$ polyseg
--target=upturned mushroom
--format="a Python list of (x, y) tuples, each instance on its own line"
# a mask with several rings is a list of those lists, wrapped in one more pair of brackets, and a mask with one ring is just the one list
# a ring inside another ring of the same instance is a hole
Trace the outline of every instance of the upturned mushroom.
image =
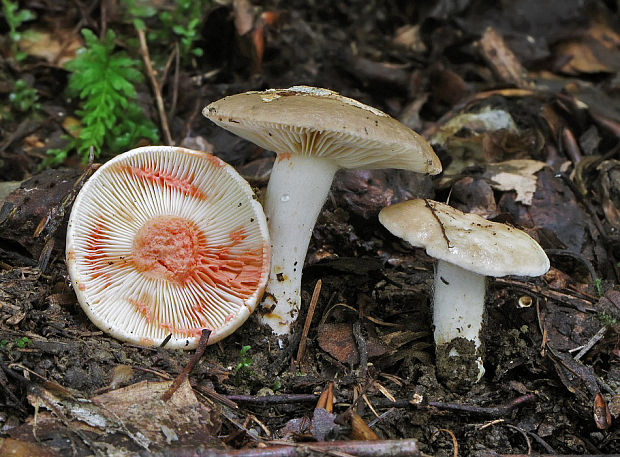
[(433, 316), (437, 374), (452, 389), (467, 387), (480, 379), (484, 373), (483, 352), (480, 335), (483, 326), (486, 283), (486, 276), (500, 277), (508, 275), (539, 276), (547, 272), (550, 266), (548, 258), (539, 244), (523, 231), (508, 225), (489, 221), (477, 215), (464, 213), (443, 203), (422, 199), (416, 199), (385, 207), (379, 214), (379, 220), (390, 232), (417, 247), (423, 247), (429, 256), (437, 259), (434, 281)]
[(202, 111), (205, 116), (218, 125), (266, 149), (277, 153), (266, 193), (264, 206), (272, 242), (272, 267), (262, 307), (262, 319), (277, 335), (287, 335), (299, 312), (302, 269), (314, 225), (327, 196), (336, 171), (341, 168), (400, 168), (423, 173), (438, 174), (442, 166), (429, 144), (419, 135), (381, 111), (326, 89), (303, 86), (295, 86), (288, 89), (272, 89), (261, 92), (249, 92), (226, 97), (210, 104)]
[(210, 345), (230, 334), (248, 318), (261, 298), (268, 277), (270, 253), (268, 232), (264, 214), (249, 185), (229, 165), (209, 154), (177, 147), (154, 146), (135, 149), (117, 156), (99, 168), (81, 190), (74, 203), (68, 224), (66, 258), (69, 274), (80, 305), (92, 322), (102, 330), (121, 340), (144, 346), (160, 345), (169, 335), (168, 348), (190, 349), (197, 345), (202, 329), (211, 329)]

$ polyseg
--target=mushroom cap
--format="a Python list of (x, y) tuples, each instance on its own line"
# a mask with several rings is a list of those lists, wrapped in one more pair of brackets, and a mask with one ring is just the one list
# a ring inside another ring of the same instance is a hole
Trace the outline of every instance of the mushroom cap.
[(425, 139), (398, 121), (381, 111), (326, 89), (303, 86), (295, 86), (287, 89), (270, 89), (262, 92), (254, 91), (229, 96), (213, 102), (203, 109), (203, 115), (218, 125), (266, 149), (277, 153), (324, 157), (335, 161), (340, 168), (401, 168), (423, 173), (436, 174), (441, 171), (441, 163), (431, 147)]
[(382, 209), (379, 214), (379, 220), (390, 232), (417, 247), (424, 247), (429, 256), (454, 264), (462, 268), (482, 275), (498, 277), (509, 275), (538, 276), (548, 272), (550, 265), (547, 256), (538, 243), (523, 231), (506, 224), (489, 221), (477, 215), (464, 213), (446, 204), (424, 199), (414, 199), (389, 206)]
[(265, 216), (250, 187), (232, 167), (210, 154), (177, 147), (153, 146), (135, 149), (117, 156), (99, 168), (82, 188), (74, 203), (67, 230), (66, 263), (79, 303), (93, 323), (104, 331), (121, 340), (145, 346), (159, 345), (171, 334), (166, 347), (188, 349), (197, 346), (202, 329), (211, 328), (210, 344), (230, 334), (246, 320), (262, 296), (268, 278), (270, 258), (270, 244)]

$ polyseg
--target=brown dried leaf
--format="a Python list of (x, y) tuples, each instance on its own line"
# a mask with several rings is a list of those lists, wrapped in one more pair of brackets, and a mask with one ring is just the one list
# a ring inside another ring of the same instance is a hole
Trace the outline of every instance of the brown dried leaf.
[(425, 53), (427, 49), (425, 44), (421, 37), (419, 24), (415, 25), (408, 24), (400, 27), (396, 30), (393, 38), (392, 39), (392, 44), (412, 51), (418, 53)]
[(503, 81), (521, 87), (526, 83), (525, 79), (527, 74), (516, 56), (506, 44), (502, 36), (492, 27), (488, 27), (484, 32), (479, 42), (482, 54), (485, 59), (489, 64), (494, 73)]
[(139, 433), (147, 438), (151, 444), (160, 445), (167, 444), (168, 434), (161, 432), (163, 427), (175, 432), (180, 444), (195, 444), (205, 441), (215, 441), (221, 424), (221, 419), (217, 410), (209, 409), (198, 401), (187, 380), (175, 392), (168, 402), (164, 402), (161, 398), (173, 381), (153, 382), (144, 381), (124, 388), (118, 389), (92, 398), (93, 404), (100, 406), (105, 417), (121, 421), (127, 429)]
[(34, 456), (41, 457), (57, 457), (61, 455), (49, 448), (45, 448), (35, 443), (8, 438), (0, 438), (0, 456), (25, 457), (30, 457)]
[[(319, 327), (318, 332), (318, 341), (321, 348), (342, 363), (354, 364), (359, 363), (359, 354), (354, 340), (351, 323), (326, 323)], [(367, 341), (367, 349), (369, 358), (382, 356), (389, 352), (389, 348), (376, 338), (370, 336)]]
[(78, 50), (82, 45), (82, 41), (76, 28), (66, 29), (57, 29), (50, 31), (39, 28), (32, 28), (23, 32), (18, 43), (20, 50), (32, 56), (43, 58), (51, 65), (62, 66), (67, 62), (75, 57)]
[[(196, 445), (200, 443), (218, 444), (217, 436), (221, 423), (219, 410), (208, 408), (197, 400), (188, 382), (183, 383), (167, 403), (162, 400), (162, 396), (173, 381), (155, 382), (143, 381), (127, 387), (105, 393), (89, 400), (77, 398), (70, 392), (58, 385), (47, 382), (44, 388), (35, 389), (27, 396), (33, 406), (50, 410), (54, 415), (67, 418), (62, 424), (77, 433), (88, 432), (93, 442), (101, 440), (112, 434), (117, 434), (120, 439), (130, 438), (133, 447), (149, 448), (167, 445), (173, 433), (178, 437), (177, 444)], [(53, 422), (58, 420), (39, 413), (38, 423), (43, 419)], [(61, 436), (63, 432), (62, 426), (55, 433)]]
[(583, 35), (566, 40), (558, 44), (555, 50), (557, 59), (561, 64), (559, 69), (563, 72), (571, 74), (589, 73), (612, 73), (620, 70), (620, 57), (617, 50), (620, 45), (620, 35), (608, 25), (599, 21), (592, 23)]
[(497, 216), (498, 212), (494, 194), (490, 184), (484, 179), (479, 179), (468, 176), (455, 182), (452, 186), (451, 197), (454, 201), (454, 206), (462, 211), (475, 214), (488, 219)]
[(601, 202), (603, 211), (607, 220), (616, 230), (620, 230), (620, 160), (605, 160), (597, 167), (598, 175), (598, 186), (602, 201)]

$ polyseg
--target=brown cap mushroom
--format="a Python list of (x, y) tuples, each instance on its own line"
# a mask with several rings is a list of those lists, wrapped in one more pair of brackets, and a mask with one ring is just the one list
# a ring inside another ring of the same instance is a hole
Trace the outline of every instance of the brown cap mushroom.
[(101, 166), (84, 186), (75, 201), (68, 224), (66, 260), (70, 276), (80, 304), (93, 323), (116, 338), (144, 346), (157, 345), (171, 335), (166, 347), (187, 349), (195, 347), (204, 327), (212, 330), (208, 343), (214, 343), (232, 332), (245, 321), (261, 298), (268, 277), (270, 250), (265, 217), (248, 184), (231, 167), (212, 155), (177, 147), (153, 146), (135, 149), (120, 155)]
[(303, 86), (296, 86), (288, 89), (272, 89), (261, 92), (249, 92), (226, 97), (210, 104), (203, 111), (204, 115), (218, 125), (236, 134), (278, 154), (271, 175), (265, 199), (265, 207), (272, 243), (272, 269), (263, 304), (265, 314), (262, 319), (278, 334), (288, 334), (292, 323), (296, 320), (300, 304), (301, 273), (313, 226), (329, 191), (335, 172), (340, 168), (401, 168), (423, 173), (435, 174), (441, 172), (441, 164), (428, 143), (419, 135), (381, 111), (326, 89)]
[(483, 373), (480, 333), (484, 316), (485, 276), (499, 277), (508, 275), (539, 276), (548, 271), (550, 265), (546, 254), (536, 241), (524, 232), (509, 225), (488, 221), (477, 215), (464, 213), (443, 203), (422, 199), (416, 199), (389, 206), (380, 211), (379, 220), (390, 232), (417, 247), (423, 247), (429, 256), (438, 259), (434, 283), (433, 317), (438, 373), (451, 386), (467, 385), (481, 377)]

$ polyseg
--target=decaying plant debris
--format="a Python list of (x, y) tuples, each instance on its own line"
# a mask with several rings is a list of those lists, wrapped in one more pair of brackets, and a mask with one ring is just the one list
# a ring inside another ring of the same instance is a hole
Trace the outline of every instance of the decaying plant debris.
[[(0, 454), (31, 455), (257, 455), (263, 448), (280, 456), (334, 451), (358, 455), (395, 455), (395, 448), (410, 455), (609, 454), (620, 453), (617, 423), (620, 419), (620, 104), (619, 97), (620, 39), (618, 4), (609, 1), (321, 2), (205, 2), (194, 23), (183, 22), (185, 36), (171, 32), (166, 41), (148, 37), (165, 29), (155, 16), (142, 17), (147, 34), (134, 24), (126, 1), (34, 1), (10, 2), (34, 15), (9, 18), (4, 1), (0, 26), (0, 196)], [(262, 194), (274, 155), (209, 124), (199, 113), (209, 102), (233, 93), (303, 84), (328, 88), (385, 111), (426, 136), (441, 159), (445, 172), (433, 178), (399, 170), (339, 171), (314, 231), (304, 271), (302, 300), (307, 305), (320, 279), (306, 333), (304, 310), (284, 351), (253, 316), (238, 332), (200, 354), (130, 346), (106, 336), (88, 321), (68, 284), (64, 258), (65, 219), (82, 184), (106, 157), (105, 150), (89, 167), (72, 152), (51, 170), (48, 150), (63, 150), (84, 106), (64, 91), (70, 77), (64, 66), (82, 44), (80, 29), (86, 27), (100, 37), (114, 29), (117, 47), (144, 68), (135, 99), (148, 118), (160, 128), (160, 142), (209, 151), (236, 167)], [(436, 379), (430, 308), (433, 260), (389, 234), (376, 220), (381, 207), (416, 197), (446, 201), (461, 210), (518, 226), (539, 241), (551, 260), (551, 270), (539, 279), (508, 277), (491, 280), (487, 298), (486, 375), (468, 392), (452, 393)], [(142, 2), (181, 20), (170, 2)]]

